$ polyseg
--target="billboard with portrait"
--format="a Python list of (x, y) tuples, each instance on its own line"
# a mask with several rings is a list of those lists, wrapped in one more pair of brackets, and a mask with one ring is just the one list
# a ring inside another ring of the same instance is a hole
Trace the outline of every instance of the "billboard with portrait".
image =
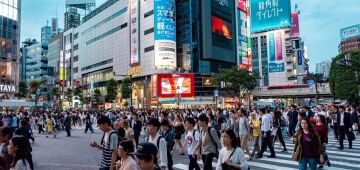
[(290, 0), (252, 0), (251, 3), (250, 7), (251, 25), (251, 32), (253, 33), (262, 32), (275, 29), (288, 27), (289, 28), (293, 27), (292, 26), (291, 17), (291, 5)]
[(154, 37), (155, 43), (154, 47), (155, 57), (155, 67), (160, 68), (176, 68), (177, 65), (176, 60), (176, 23), (175, 8), (176, 10), (175, 0), (154, 0)]
[(194, 97), (195, 93), (194, 80), (194, 74), (158, 74), (157, 77), (158, 97), (169, 98), (175, 97), (179, 94), (182, 97)]

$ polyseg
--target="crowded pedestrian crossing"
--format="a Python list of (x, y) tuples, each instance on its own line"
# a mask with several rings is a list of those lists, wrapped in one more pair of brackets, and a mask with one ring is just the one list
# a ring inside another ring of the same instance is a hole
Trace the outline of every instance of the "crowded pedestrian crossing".
[[(352, 149), (348, 149), (348, 143), (344, 141), (344, 147), (343, 151), (338, 149), (339, 145), (337, 141), (332, 133), (329, 133), (329, 141), (326, 149), (326, 153), (328, 154), (331, 164), (331, 168), (324, 164), (324, 170), (356, 170), (360, 168), (360, 143), (359, 136), (356, 136), (357, 138), (353, 143)], [(287, 138), (285, 142), (288, 150), (287, 152), (281, 152), (282, 148), (277, 141), (274, 147), (276, 154), (276, 158), (266, 158), (271, 155), (269, 152), (265, 152), (263, 158), (258, 159), (254, 159), (248, 162), (251, 169), (258, 170), (280, 170), (278, 169), (285, 170), (294, 170), (298, 169), (298, 162), (292, 160), (292, 154), (294, 149), (294, 145), (291, 139)], [(188, 169), (188, 165), (184, 163), (178, 163), (174, 165), (174, 169), (179, 170)], [(217, 161), (215, 158), (212, 164), (213, 168), (216, 168)], [(200, 160), (198, 160), (198, 164), (203, 167), (203, 162)]]

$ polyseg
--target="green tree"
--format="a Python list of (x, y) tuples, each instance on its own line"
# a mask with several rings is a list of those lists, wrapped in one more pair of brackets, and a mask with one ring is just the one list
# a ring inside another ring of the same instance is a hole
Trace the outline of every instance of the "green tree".
[(16, 98), (17, 97), (19, 98), (17, 99), (24, 98), (27, 96), (28, 91), (26, 82), (19, 82), (19, 92), (16, 94)]
[(54, 95), (56, 99), (59, 103), (58, 102), (60, 109), (61, 107), (61, 102), (62, 104), (61, 100), (61, 96), (60, 98), (61, 94), (60, 89), (59, 87), (53, 87), (51, 90), (51, 94), (53, 97)]
[(37, 106), (38, 100), (40, 94), (41, 93), (37, 93), (39, 89), (39, 92), (40, 92), (40, 88), (42, 84), (42, 82), (40, 81), (34, 80), (30, 82), (29, 85), (31, 93), (35, 95), (35, 107)]
[[(338, 98), (343, 100), (347, 100), (349, 103), (358, 104), (360, 99), (358, 85), (360, 85), (359, 81), (360, 77), (360, 51), (355, 52), (343, 53), (335, 57), (332, 61), (330, 71), (330, 83), (331, 93)], [(351, 56), (351, 66), (347, 65), (346, 66), (345, 57), (346, 54)], [(358, 75), (355, 74), (358, 73)]]
[(217, 84), (221, 84), (221, 81), (225, 82), (225, 88), (224, 86), (225, 91), (226, 91), (231, 94), (236, 94), (233, 96), (239, 95), (240, 99), (243, 96), (240, 96), (241, 93), (249, 95), (251, 90), (253, 90), (257, 85), (257, 80), (261, 78), (260, 77), (257, 73), (252, 72), (246, 69), (239, 69), (235, 66), (232, 66), (234, 67), (224, 69), (222, 68), (220, 69), (218, 74), (215, 75), (215, 80)]
[(78, 96), (80, 101), (81, 101), (82, 104), (81, 105), (84, 103), (85, 99), (83, 93), (83, 88), (82, 90), (81, 86), (77, 87), (74, 89), (74, 96)]
[(122, 81), (120, 90), (123, 98), (126, 99), (130, 98), (131, 94), (132, 86), (131, 88), (132, 83), (131, 85), (131, 79), (129, 78), (124, 78)]
[(111, 102), (111, 103), (115, 100), (116, 100), (118, 89), (118, 84), (116, 80), (112, 79), (110, 79), (107, 83), (107, 84), (106, 88), (107, 92), (105, 99), (106, 102)]
[(65, 96), (67, 100), (69, 103), (69, 105), (71, 105), (73, 94), (73, 90), (69, 88), (68, 88), (66, 92), (65, 91)]
[(96, 108), (98, 108), (101, 96), (101, 91), (99, 89), (95, 89), (94, 92), (94, 96), (96, 103)]

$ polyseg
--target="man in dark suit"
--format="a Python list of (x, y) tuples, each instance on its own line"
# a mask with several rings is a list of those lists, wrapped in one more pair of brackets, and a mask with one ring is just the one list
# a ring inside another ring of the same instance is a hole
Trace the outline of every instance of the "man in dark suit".
[(343, 106), (339, 106), (339, 111), (337, 114), (337, 119), (339, 134), (339, 142), (340, 146), (338, 149), (342, 150), (343, 148), (343, 141), (345, 137), (345, 133), (346, 134), (349, 142), (349, 149), (352, 149), (352, 141), (350, 135), (351, 130), (352, 132), (351, 125), (351, 118), (350, 113), (346, 112), (345, 111), (345, 107)]

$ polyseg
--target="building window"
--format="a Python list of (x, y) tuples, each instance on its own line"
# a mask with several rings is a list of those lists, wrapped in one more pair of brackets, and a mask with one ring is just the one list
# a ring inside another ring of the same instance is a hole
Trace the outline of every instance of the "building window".
[(74, 56), (74, 57), (73, 61), (76, 62), (78, 61), (78, 55)]
[(149, 46), (151, 47), (146, 47), (144, 50), (145, 53), (151, 51), (155, 50), (154, 49), (154, 46)]
[(78, 37), (78, 33), (75, 33), (74, 35), (74, 39), (75, 41)]
[(81, 71), (84, 71), (94, 68), (104, 65), (108, 64), (113, 62), (113, 59), (108, 59), (110, 60), (106, 60), (92, 65), (82, 68), (81, 67)]
[(73, 73), (78, 73), (78, 67), (76, 67), (73, 69)]
[(78, 50), (78, 46), (80, 45), (76, 44), (74, 46), (74, 51)]
[(148, 17), (154, 14), (152, 13), (155, 11), (152, 10), (144, 14), (144, 18)]
[(144, 31), (144, 35), (146, 35), (154, 32), (154, 28), (150, 28), (150, 29)]

